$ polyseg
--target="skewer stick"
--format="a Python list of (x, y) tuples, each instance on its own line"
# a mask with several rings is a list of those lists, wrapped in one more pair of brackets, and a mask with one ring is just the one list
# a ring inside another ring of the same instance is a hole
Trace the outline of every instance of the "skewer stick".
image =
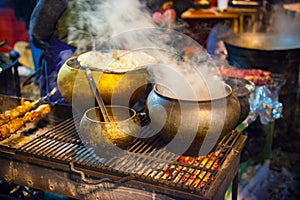
[(49, 97), (55, 94), (58, 90), (57, 86), (56, 88), (55, 86), (48, 94), (42, 97), (41, 97), (33, 102), (34, 107), (35, 106)]

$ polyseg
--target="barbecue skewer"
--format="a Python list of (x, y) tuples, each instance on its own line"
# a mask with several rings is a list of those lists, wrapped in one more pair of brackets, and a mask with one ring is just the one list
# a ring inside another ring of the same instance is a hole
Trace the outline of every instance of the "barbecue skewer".
[(10, 135), (14, 133), (27, 123), (36, 121), (40, 116), (47, 114), (51, 111), (50, 105), (48, 104), (45, 104), (41, 105), (36, 109), (26, 113), (23, 117), (18, 117), (12, 120), (5, 124), (0, 126), (0, 141), (1, 141), (9, 137), (10, 137)]
[(26, 113), (35, 108), (36, 108), (36, 106), (50, 96), (51, 96), (57, 92), (57, 88), (55, 87), (50, 93), (42, 97), (33, 102), (29, 101), (27, 101), (23, 98), (21, 98), (20, 103), (18, 106), (10, 110), (5, 111), (5, 112), (0, 114), (0, 126), (4, 124), (9, 122), (9, 121), (13, 120), (18, 117), (21, 117)]
[(33, 103), (35, 106), (42, 102), (46, 99), (50, 97), (55, 94), (58, 90), (57, 86), (56, 88), (55, 86), (48, 94), (42, 97), (41, 97), (33, 102)]
[(25, 100), (23, 97), (21, 100), (21, 105), (18, 106), (13, 109), (3, 112), (5, 113), (0, 114), (0, 125), (2, 125), (9, 122), (10, 121), (18, 117), (22, 116), (27, 112), (31, 110), (34, 106), (34, 104), (33, 103), (29, 101), (25, 101)]

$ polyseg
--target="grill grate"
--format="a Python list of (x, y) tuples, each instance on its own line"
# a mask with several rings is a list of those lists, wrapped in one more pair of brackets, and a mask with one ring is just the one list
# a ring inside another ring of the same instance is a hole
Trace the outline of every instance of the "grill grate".
[[(16, 152), (34, 157), (66, 164), (73, 163), (79, 168), (105, 172), (121, 177), (128, 176), (133, 177), (138, 180), (152, 184), (161, 184), (170, 188), (177, 189), (184, 191), (192, 191), (196, 194), (204, 195), (214, 180), (220, 168), (231, 150), (241, 134), (240, 132), (233, 131), (222, 139), (219, 143), (215, 151), (207, 156), (197, 157), (179, 156), (165, 150), (163, 141), (158, 135), (148, 138), (147, 135), (152, 135), (153, 131), (149, 127), (142, 129), (142, 133), (146, 139), (138, 139), (131, 144), (126, 154), (120, 158), (113, 158), (108, 159), (97, 156), (92, 149), (85, 147), (77, 133), (74, 121), (79, 119), (67, 119), (42, 135), (19, 148)], [(145, 115), (140, 116), (144, 126), (147, 122)]]

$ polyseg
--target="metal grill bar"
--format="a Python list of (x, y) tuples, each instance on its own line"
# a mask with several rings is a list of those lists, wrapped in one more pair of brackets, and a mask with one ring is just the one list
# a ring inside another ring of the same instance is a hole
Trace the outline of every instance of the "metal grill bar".
[(51, 159), (58, 161), (63, 161), (68, 162), (72, 161), (77, 154), (74, 152), (82, 150), (84, 153), (86, 150), (81, 143), (81, 141), (77, 133), (72, 119), (69, 119), (57, 125), (55, 128), (48, 131), (44, 134), (26, 144), (19, 148), (19, 151), (25, 153), (32, 154), (39, 157)]
[(83, 149), (84, 148), (80, 146), (75, 144), (69, 144), (67, 148), (66, 147), (65, 151), (60, 154), (55, 155), (57, 156), (52, 157), (57, 160), (65, 160), (70, 161), (74, 159), (72, 158), (76, 155), (75, 151), (82, 149), (81, 148)]
[[(171, 188), (197, 192), (204, 195), (217, 175), (219, 169), (229, 153), (238, 139), (240, 133), (233, 132), (222, 139), (217, 146), (216, 151), (208, 156), (196, 157), (178, 156), (162, 148), (165, 144), (158, 134), (146, 139), (138, 139), (128, 148), (128, 152), (121, 158), (113, 158), (107, 159), (101, 158), (94, 154), (94, 151), (85, 147), (82, 143), (77, 133), (73, 119), (68, 119), (57, 126), (16, 150), (20, 153), (23, 153), (38, 157), (65, 163), (75, 162), (77, 167), (96, 169), (117, 175), (129, 175), (152, 184), (159, 183), (171, 187)], [(154, 131), (151, 128), (143, 126), (141, 134), (145, 137), (148, 135), (153, 135)], [(144, 118), (143, 124), (148, 124)]]

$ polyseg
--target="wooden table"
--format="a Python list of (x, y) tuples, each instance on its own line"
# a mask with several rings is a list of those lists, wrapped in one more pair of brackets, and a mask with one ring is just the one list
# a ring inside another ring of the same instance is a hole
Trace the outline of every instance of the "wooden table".
[(256, 25), (255, 21), (257, 20), (257, 16), (259, 12), (257, 11), (260, 9), (250, 8), (230, 8), (230, 7), (225, 11), (228, 13), (234, 13), (239, 15), (239, 32), (244, 32), (245, 17), (250, 17), (250, 21), (252, 26), (252, 30), (250, 31), (254, 32), (256, 29)]
[[(213, 26), (218, 23), (229, 23), (234, 33), (244, 32), (244, 25), (245, 17), (250, 17), (251, 27), (251, 31), (255, 31), (256, 28), (255, 25), (256, 18), (258, 13), (258, 9), (252, 8), (230, 8), (230, 7), (223, 12), (220, 12), (214, 7), (207, 9), (197, 9), (191, 8), (182, 13), (181, 17), (188, 25), (187, 34), (198, 42), (205, 47), (207, 42), (208, 35)], [(203, 27), (196, 27), (201, 26)]]
[(288, 4), (284, 4), (283, 7), (284, 9), (295, 12), (299, 14), (300, 14), (300, 3), (292, 3)]
[(257, 10), (258, 9), (250, 8), (229, 8), (225, 11), (223, 12), (219, 12), (216, 8), (204, 9), (195, 9), (191, 8), (181, 14), (181, 18), (185, 20), (188, 19), (218, 19), (231, 20), (231, 25), (234, 32), (243, 32), (244, 30), (244, 20), (245, 16), (249, 16), (251, 17), (251, 21), (254, 22), (256, 18)]

